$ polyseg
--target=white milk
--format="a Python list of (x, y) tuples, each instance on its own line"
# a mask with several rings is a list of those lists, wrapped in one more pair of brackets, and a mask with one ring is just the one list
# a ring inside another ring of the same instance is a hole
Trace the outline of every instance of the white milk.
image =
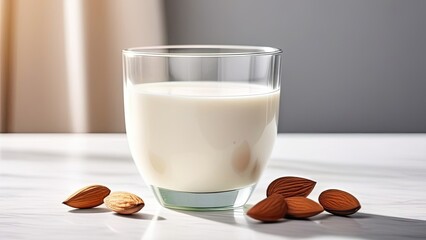
[(201, 192), (210, 192), (231, 190), (246, 187), (254, 184), (258, 181), (272, 150), (276, 136), (277, 128), (279, 101), (279, 91), (273, 91), (267, 87), (251, 84), (228, 83), (218, 82), (162, 82), (133, 85), (128, 84), (125, 94), (126, 127), (130, 148), (135, 162), (141, 174), (147, 183), (154, 186), (178, 191)]

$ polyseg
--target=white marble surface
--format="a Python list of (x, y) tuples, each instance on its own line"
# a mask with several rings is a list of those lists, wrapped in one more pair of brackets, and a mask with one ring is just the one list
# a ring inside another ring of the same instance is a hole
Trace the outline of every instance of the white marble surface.
[[(338, 217), (323, 213), (309, 220), (288, 220), (273, 224), (261, 224), (246, 218), (243, 210), (211, 212), (188, 212), (161, 208), (137, 172), (131, 158), (124, 134), (0, 134), (0, 239), (191, 239), (407, 239), (426, 239), (426, 134), (397, 135), (393, 134), (290, 134), (280, 135), (268, 167), (247, 206), (262, 199), (268, 183), (279, 176), (292, 175), (308, 177), (318, 182), (310, 197), (316, 200), (320, 192), (328, 188), (339, 188), (347, 190), (358, 197), (362, 205), (360, 212), (350, 217)], [(103, 206), (87, 210), (74, 210), (60, 203), (70, 194), (80, 187), (95, 183), (104, 184), (113, 189), (134, 192), (145, 200), (146, 206), (141, 212), (132, 216), (122, 216), (111, 213)]]

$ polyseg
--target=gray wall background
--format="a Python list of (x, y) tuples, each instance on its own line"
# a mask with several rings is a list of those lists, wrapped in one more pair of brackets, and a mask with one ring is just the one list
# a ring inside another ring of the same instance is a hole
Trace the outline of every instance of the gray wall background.
[(282, 48), (284, 52), (279, 132), (426, 132), (426, 0), (291, 0), (266, 0), (262, 1), (250, 0), (165, 0), (169, 44), (229, 44), (264, 45)]

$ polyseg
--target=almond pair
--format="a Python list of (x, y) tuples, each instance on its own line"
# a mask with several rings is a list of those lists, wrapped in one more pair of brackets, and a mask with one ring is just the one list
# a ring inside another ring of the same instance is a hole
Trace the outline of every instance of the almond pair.
[(115, 192), (111, 193), (110, 189), (104, 186), (100, 185), (90, 185), (79, 190), (73, 194), (66, 200), (62, 203), (72, 207), (82, 209), (92, 208), (100, 205), (103, 203), (111, 210), (120, 214), (132, 214), (137, 212), (141, 210), (145, 205), (143, 200), (139, 197), (134, 194), (126, 192)]
[(312, 191), (317, 182), (308, 179), (297, 177), (282, 177), (271, 182), (267, 189), (267, 198), (252, 207), (247, 213), (247, 215), (255, 219), (265, 222), (270, 222), (277, 221), (285, 217), (299, 219), (308, 218), (318, 214), (325, 210), (333, 214), (343, 216), (352, 214), (356, 212), (360, 209), (359, 201), (352, 195), (344, 191), (333, 189), (324, 191), (320, 196), (319, 199), (320, 204), (310, 199), (306, 198)]

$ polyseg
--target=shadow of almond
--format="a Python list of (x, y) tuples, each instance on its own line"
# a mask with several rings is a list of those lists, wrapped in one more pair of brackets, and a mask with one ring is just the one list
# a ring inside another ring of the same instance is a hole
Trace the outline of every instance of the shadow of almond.
[(124, 218), (140, 220), (157, 220), (159, 221), (166, 220), (166, 218), (156, 215), (149, 214), (145, 213), (136, 213), (128, 215), (119, 214), (112, 211), (107, 208), (101, 208), (95, 207), (97, 208), (83, 209), (73, 209), (68, 211), (69, 213), (78, 214), (87, 214), (100, 213), (104, 213), (108, 212), (114, 214), (115, 216)]
[(393, 217), (372, 214), (358, 213), (348, 217), (340, 217), (325, 213), (309, 219), (303, 220), (291, 220), (287, 219), (273, 224), (265, 224), (254, 220), (246, 216), (242, 209), (237, 209), (233, 211), (201, 212), (177, 211), (182, 213), (212, 221), (224, 223), (268, 234), (291, 238), (333, 237), (349, 237), (365, 239), (378, 240), (421, 239), (426, 239), (426, 221), (421, 220)]
[(159, 216), (150, 214), (142, 213), (137, 213), (129, 215), (125, 215), (116, 213), (114, 213), (114, 215), (119, 217), (131, 219), (144, 220), (152, 220), (161, 221), (166, 220), (166, 218)]
[(82, 214), (91, 213), (99, 213), (112, 212), (112, 211), (106, 208), (91, 208), (87, 209), (74, 209), (67, 211), (70, 213)]

